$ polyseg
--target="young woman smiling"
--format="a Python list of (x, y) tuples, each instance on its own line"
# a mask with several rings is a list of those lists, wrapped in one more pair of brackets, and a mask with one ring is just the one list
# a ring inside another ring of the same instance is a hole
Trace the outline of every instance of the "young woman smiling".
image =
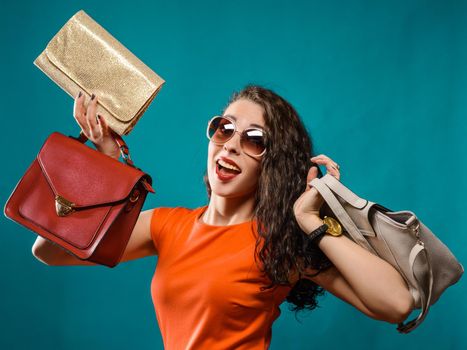
[[(340, 171), (336, 162), (324, 155), (313, 156), (312, 143), (295, 109), (285, 100), (269, 89), (249, 84), (242, 90), (233, 94), (222, 114), (211, 119), (207, 128), (209, 142), (206, 174), (204, 178), (209, 198), (208, 205), (197, 208), (157, 208), (141, 212), (121, 261), (126, 261), (158, 254), (158, 262), (151, 284), (151, 292), (158, 321), (166, 349), (268, 349), (271, 339), (271, 326), (280, 313), (279, 305), (285, 300), (294, 305), (294, 310), (317, 307), (316, 297), (326, 290), (349, 303), (371, 318), (399, 324), (411, 312), (413, 300), (402, 277), (392, 266), (359, 246), (343, 235), (337, 236), (325, 234), (304, 250), (308, 235), (324, 224), (318, 213), (324, 201), (316, 190), (306, 184), (318, 175), (317, 164), (325, 167), (327, 172), (339, 179)], [(96, 116), (97, 99), (95, 95), (86, 107), (82, 95), (75, 99), (74, 116), (83, 131), (99, 151), (118, 159), (119, 150), (104, 119)], [(33, 248), (34, 257), (49, 265), (95, 265), (76, 258), (38, 236)]]

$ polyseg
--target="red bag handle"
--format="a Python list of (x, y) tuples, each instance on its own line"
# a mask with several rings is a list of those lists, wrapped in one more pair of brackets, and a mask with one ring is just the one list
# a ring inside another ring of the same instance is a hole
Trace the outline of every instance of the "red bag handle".
[[(111, 130), (110, 131), (114, 139), (118, 146), (119, 146), (120, 152), (124, 161), (127, 165), (131, 166), (139, 170), (142, 170), (135, 166), (130, 156), (129, 148), (123, 139), (120, 135)], [(88, 139), (81, 129), (79, 136), (76, 139), (84, 144)]]
[[(126, 164), (140, 171), (142, 171), (140, 168), (136, 167), (131, 159), (128, 146), (127, 145), (120, 135), (116, 133), (112, 130), (110, 130), (114, 139), (118, 145), (122, 156)], [(152, 193), (156, 193), (155, 192), (150, 183), (143, 177), (142, 183), (146, 190)], [(79, 135), (77, 138), (70, 136), (75, 139), (84, 144), (88, 139), (81, 130)]]

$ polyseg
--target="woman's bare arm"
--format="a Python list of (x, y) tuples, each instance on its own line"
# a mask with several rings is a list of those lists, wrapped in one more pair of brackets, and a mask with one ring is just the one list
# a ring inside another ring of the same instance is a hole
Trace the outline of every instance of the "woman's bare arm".
[[(334, 264), (334, 268), (325, 271), (310, 279), (337, 296), (350, 303), (363, 312), (371, 317), (393, 323), (398, 323), (404, 320), (412, 310), (413, 299), (404, 280), (397, 270), (384, 260), (364, 249), (345, 236), (336, 237), (325, 234), (319, 242), (319, 247)], [(325, 201), (317, 190), (309, 185), (310, 181), (318, 176), (318, 170), (317, 166), (312, 166), (308, 172), (306, 189), (294, 204), (294, 211), (297, 221), (303, 232), (310, 233), (323, 224), (319, 216), (319, 209)], [(326, 166), (327, 173), (340, 179), (340, 168), (333, 160), (323, 154), (310, 159), (315, 163)], [(312, 274), (317, 271), (308, 271)]]
[[(393, 323), (399, 323), (406, 319), (412, 310), (413, 304), (413, 299), (404, 280), (398, 271), (387, 262), (356, 244), (345, 236), (336, 237), (326, 234), (319, 242), (319, 247), (332, 262), (334, 266), (309, 279), (318, 284), (333, 294), (341, 298), (369, 316), (373, 318)], [(321, 225), (321, 221), (317, 220), (315, 226)], [(317, 271), (308, 271), (312, 274)]]
[[(130, 239), (125, 249), (121, 262), (137, 259), (157, 254), (156, 250), (152, 241), (150, 230), (150, 223), (152, 214), (154, 209), (150, 209), (140, 213), (136, 224), (131, 234)], [(97, 265), (97, 264), (82, 260), (73, 256), (60, 247), (39, 236), (36, 240), (32, 248), (32, 253), (37, 259), (45, 264), (57, 266), (70, 265)]]

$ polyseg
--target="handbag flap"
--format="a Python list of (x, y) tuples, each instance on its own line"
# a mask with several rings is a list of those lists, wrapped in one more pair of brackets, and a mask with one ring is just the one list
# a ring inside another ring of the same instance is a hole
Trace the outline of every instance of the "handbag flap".
[(45, 52), (50, 62), (90, 95), (94, 93), (99, 99), (98, 103), (112, 115), (120, 121), (127, 122), (146, 109), (148, 101), (152, 101), (155, 95), (165, 81), (160, 77), (82, 10), (73, 15), (47, 45)]
[(47, 181), (55, 196), (60, 196), (73, 204), (76, 209), (99, 205), (110, 204), (126, 199), (130, 194), (133, 188), (142, 177), (149, 177), (143, 172), (138, 170), (87, 146), (80, 142), (55, 131), (50, 135), (37, 155), (38, 162)]

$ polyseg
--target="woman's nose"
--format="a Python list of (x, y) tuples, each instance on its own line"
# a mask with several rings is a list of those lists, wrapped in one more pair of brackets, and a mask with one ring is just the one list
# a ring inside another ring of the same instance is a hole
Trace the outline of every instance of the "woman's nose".
[(237, 131), (228, 141), (224, 143), (224, 149), (230, 152), (236, 153), (239, 154), (241, 145), (240, 144), (240, 135)]

